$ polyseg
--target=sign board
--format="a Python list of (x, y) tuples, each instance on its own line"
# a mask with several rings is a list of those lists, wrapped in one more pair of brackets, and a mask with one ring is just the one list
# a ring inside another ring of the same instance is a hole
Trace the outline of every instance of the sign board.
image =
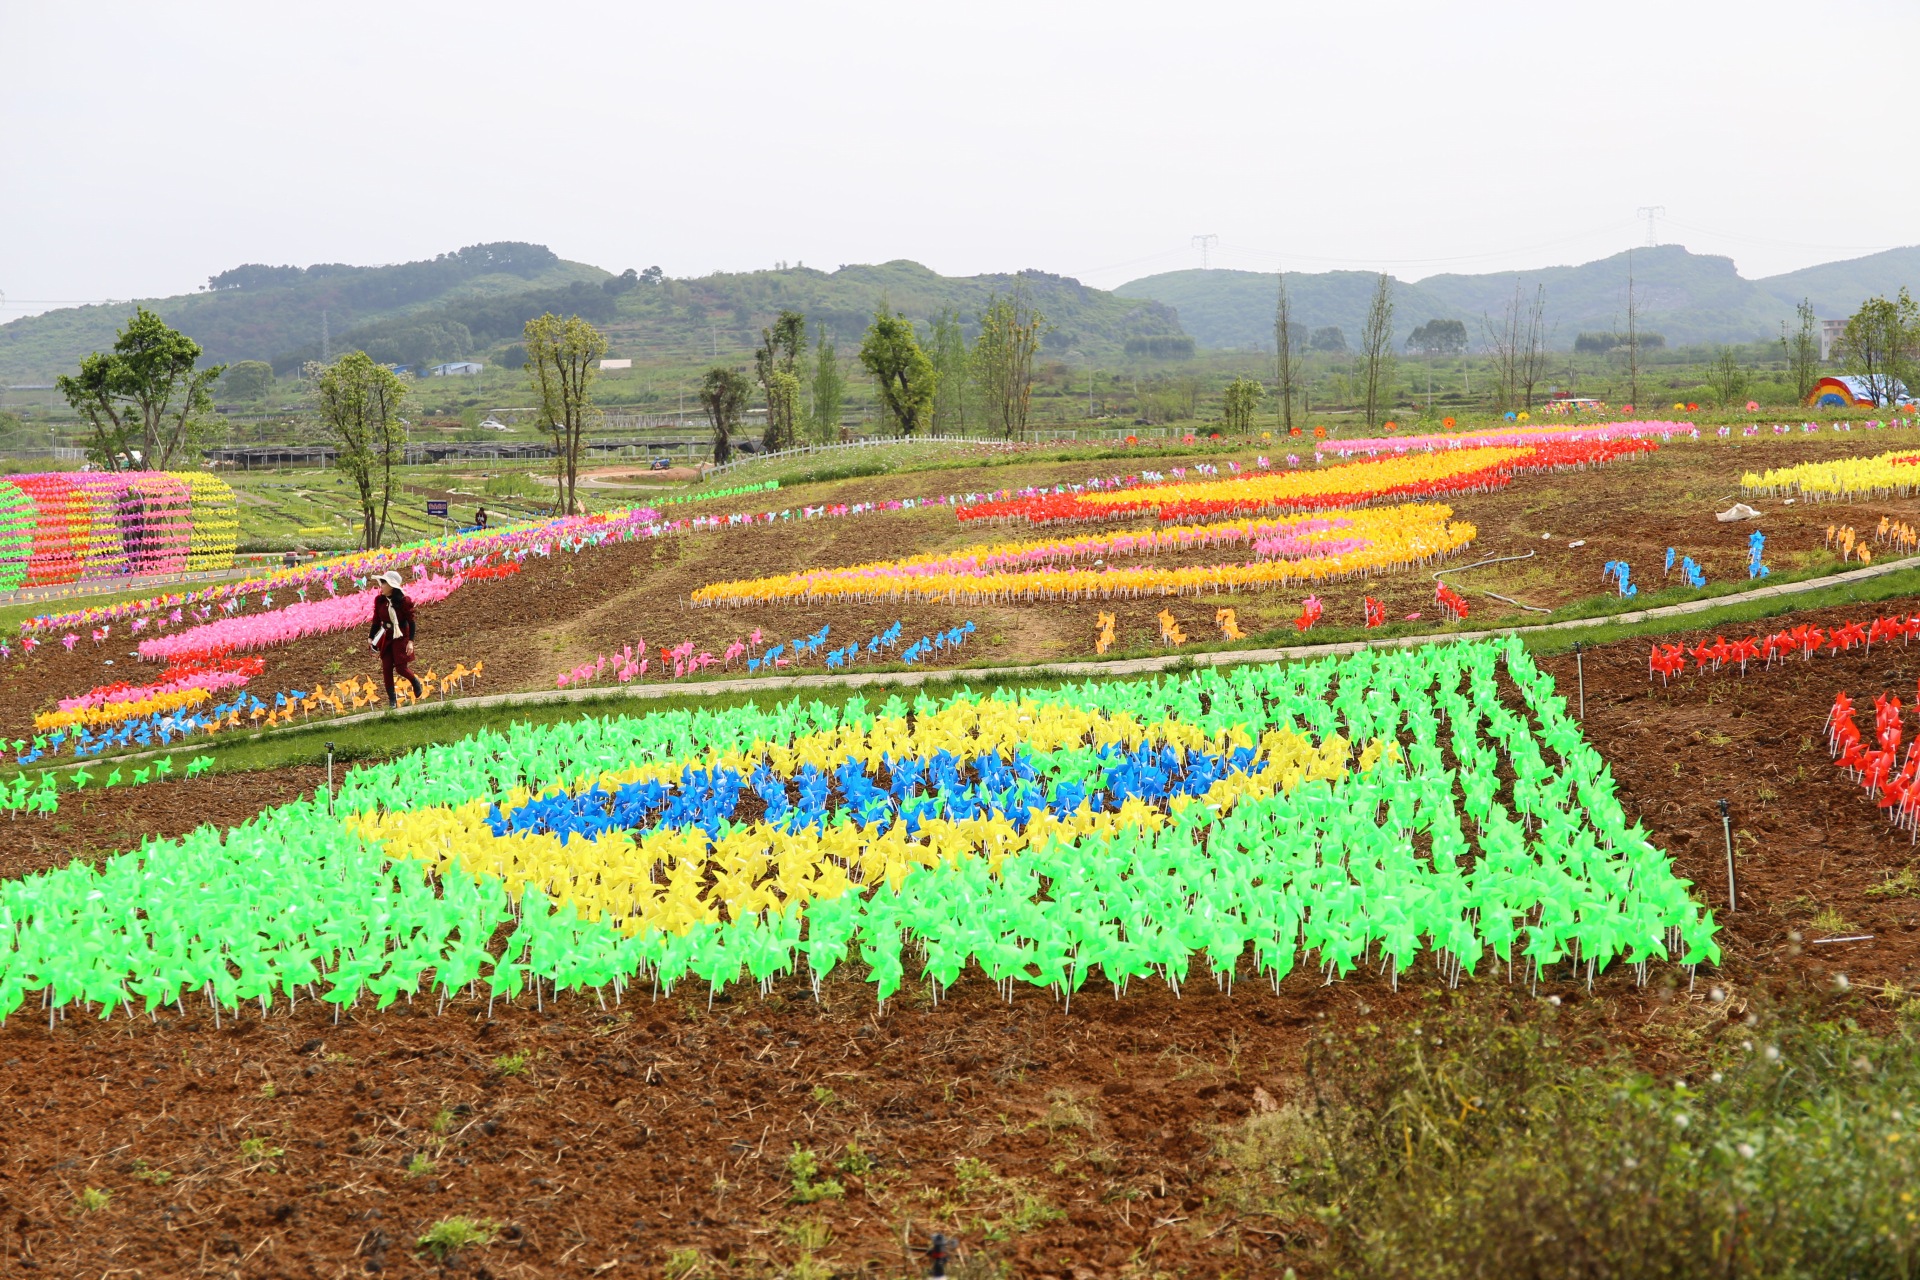
[(631, 358), (602, 358), (599, 363), (599, 369), (604, 370), (620, 370), (629, 369), (633, 366)]
[(445, 500), (429, 500), (426, 505), (428, 518), (447, 518), (449, 511), (449, 502)]

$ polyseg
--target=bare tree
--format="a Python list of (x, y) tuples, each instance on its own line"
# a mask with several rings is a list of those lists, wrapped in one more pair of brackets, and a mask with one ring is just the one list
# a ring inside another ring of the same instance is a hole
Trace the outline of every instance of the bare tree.
[(1368, 430), (1377, 426), (1383, 402), (1391, 399), (1395, 359), (1392, 346), (1393, 306), (1390, 277), (1384, 272), (1378, 276), (1361, 335), (1362, 375), (1365, 416)]
[(1525, 300), (1520, 284), (1516, 282), (1514, 294), (1508, 304), (1502, 321), (1497, 324), (1490, 317), (1482, 316), (1495, 383), (1496, 406), (1504, 410), (1521, 409), (1530, 410), (1535, 386), (1546, 376), (1548, 359), (1546, 330), (1544, 322), (1544, 285), (1537, 286), (1532, 301)]
[(1283, 272), (1278, 275), (1278, 287), (1275, 322), (1277, 389), (1280, 401), (1280, 426), (1289, 432), (1294, 425), (1294, 400), (1301, 390), (1302, 372), (1301, 362), (1296, 351), (1296, 330), (1291, 318), (1290, 300)]
[(1783, 322), (1781, 341), (1786, 357), (1797, 400), (1803, 402), (1810, 395), (1817, 380), (1820, 348), (1817, 333), (1817, 320), (1809, 299), (1804, 299), (1795, 307), (1799, 326), (1789, 334)]
[(1627, 354), (1629, 385), (1629, 404), (1639, 405), (1638, 377), (1639, 373), (1639, 310), (1632, 267), (1632, 256), (1629, 250), (1628, 258), (1629, 272), (1626, 311)]

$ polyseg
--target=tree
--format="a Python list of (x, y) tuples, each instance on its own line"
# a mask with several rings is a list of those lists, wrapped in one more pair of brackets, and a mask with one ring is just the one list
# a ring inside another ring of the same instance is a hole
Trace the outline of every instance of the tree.
[(1259, 381), (1237, 376), (1226, 388), (1223, 404), (1223, 417), (1228, 432), (1238, 434), (1250, 434), (1253, 415), (1259, 400), (1264, 396), (1264, 388)]
[(1544, 285), (1538, 286), (1531, 302), (1524, 299), (1520, 285), (1516, 282), (1514, 294), (1508, 304), (1502, 321), (1497, 325), (1488, 317), (1483, 316), (1495, 381), (1496, 406), (1502, 409), (1530, 409), (1534, 388), (1545, 375), (1547, 334), (1544, 323)]
[(713, 451), (715, 465), (725, 465), (731, 458), (731, 433), (737, 426), (752, 393), (752, 383), (743, 375), (731, 369), (718, 366), (708, 369), (702, 380), (699, 397), (713, 429)]
[(1626, 349), (1627, 353), (1629, 384), (1629, 403), (1638, 405), (1639, 401), (1638, 379), (1639, 373), (1639, 356), (1642, 340), (1639, 328), (1640, 313), (1632, 267), (1631, 250), (1628, 255), (1629, 274), (1626, 312), (1627, 328)]
[(1804, 298), (1796, 308), (1798, 326), (1790, 335), (1783, 322), (1781, 342), (1786, 356), (1790, 377), (1795, 389), (1796, 400), (1803, 402), (1809, 397), (1818, 378), (1819, 348), (1816, 316), (1810, 300)]
[(796, 371), (799, 353), (805, 339), (805, 318), (792, 310), (781, 310), (771, 329), (762, 329), (762, 342), (755, 355), (755, 370), (767, 402), (767, 422), (762, 442), (769, 452), (790, 448), (796, 443), (801, 391), (800, 380)]
[(1335, 354), (1345, 354), (1349, 349), (1343, 330), (1336, 326), (1326, 326), (1313, 330), (1308, 345), (1313, 351)]
[(265, 361), (249, 360), (237, 362), (227, 367), (217, 386), (222, 400), (252, 400), (264, 395), (274, 384), (274, 373), (271, 365)]
[(1744, 396), (1748, 382), (1748, 373), (1740, 363), (1736, 352), (1732, 347), (1723, 345), (1718, 347), (1709, 365), (1708, 381), (1719, 406), (1724, 409), (1737, 402)]
[(931, 361), (919, 345), (910, 322), (902, 314), (888, 312), (883, 303), (866, 332), (859, 354), (860, 362), (874, 378), (885, 417), (905, 436), (912, 436), (929, 418), (938, 378)]
[(141, 306), (132, 320), (117, 335), (112, 353), (93, 353), (82, 360), (77, 376), (60, 375), (56, 384), (71, 406), (89, 420), (94, 431), (87, 450), (92, 461), (106, 469), (168, 469), (212, 405), (209, 389), (226, 367), (194, 368), (203, 350), (191, 339), (170, 327), (156, 314)]
[(1031, 403), (1033, 358), (1043, 336), (1051, 331), (1044, 315), (1032, 307), (1022, 282), (1010, 296), (993, 295), (979, 317), (980, 323), (970, 362), (974, 379), (984, 399), (990, 427), (997, 426), (1006, 439), (1023, 439), (1027, 429)]
[(810, 437), (818, 443), (831, 443), (837, 438), (845, 392), (845, 374), (840, 365), (835, 342), (825, 326), (817, 326), (808, 416)]
[(932, 429), (935, 435), (964, 435), (967, 428), (967, 397), (969, 353), (959, 313), (951, 308), (945, 308), (934, 318), (930, 338), (930, 356), (937, 378), (933, 408)]
[(338, 466), (354, 483), (362, 515), (362, 547), (377, 547), (383, 539), (395, 483), (394, 467), (404, 460), (405, 425), (401, 418), (407, 387), (396, 374), (361, 351), (352, 351), (330, 365), (319, 368), (312, 380), (319, 414), (338, 442)]
[(1301, 369), (1296, 348), (1302, 345), (1302, 334), (1292, 320), (1290, 300), (1283, 272), (1279, 273), (1275, 320), (1277, 392), (1280, 400), (1280, 426), (1289, 432), (1294, 425), (1293, 415), (1294, 401), (1301, 388)]
[(1904, 286), (1893, 300), (1878, 295), (1867, 300), (1848, 322), (1835, 350), (1848, 373), (1862, 379), (1875, 405), (1890, 406), (1908, 391), (1910, 370), (1920, 343), (1920, 311)]
[(1435, 319), (1415, 328), (1410, 334), (1405, 345), (1410, 352), (1428, 355), (1458, 355), (1467, 351), (1468, 339), (1466, 327), (1462, 321), (1449, 319)]
[(1382, 272), (1378, 277), (1361, 334), (1364, 404), (1366, 423), (1369, 430), (1377, 425), (1380, 409), (1391, 400), (1395, 360), (1392, 349), (1393, 307), (1390, 276)]
[(600, 415), (592, 400), (591, 384), (596, 374), (596, 363), (608, 349), (607, 340), (593, 325), (576, 314), (563, 319), (550, 312), (525, 322), (523, 341), (528, 353), (527, 369), (530, 386), (538, 400), (538, 427), (552, 435), (556, 454), (556, 512), (572, 515), (576, 510), (578, 468), (587, 428)]

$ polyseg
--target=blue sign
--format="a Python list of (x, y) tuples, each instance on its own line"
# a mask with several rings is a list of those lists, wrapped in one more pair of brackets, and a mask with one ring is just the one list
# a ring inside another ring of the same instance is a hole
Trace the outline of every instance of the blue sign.
[(445, 500), (429, 500), (426, 505), (428, 518), (446, 518), (449, 513), (449, 502)]

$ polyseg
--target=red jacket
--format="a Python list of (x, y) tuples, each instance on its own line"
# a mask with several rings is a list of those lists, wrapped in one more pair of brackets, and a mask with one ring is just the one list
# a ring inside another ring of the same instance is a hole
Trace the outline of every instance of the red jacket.
[[(389, 631), (395, 619), (388, 614), (389, 598), (383, 591), (374, 597), (369, 639), (379, 648), (385, 648), (389, 641)], [(415, 636), (415, 616), (413, 606), (401, 590), (396, 589), (391, 597), (393, 615), (397, 618), (400, 634), (410, 642)]]

